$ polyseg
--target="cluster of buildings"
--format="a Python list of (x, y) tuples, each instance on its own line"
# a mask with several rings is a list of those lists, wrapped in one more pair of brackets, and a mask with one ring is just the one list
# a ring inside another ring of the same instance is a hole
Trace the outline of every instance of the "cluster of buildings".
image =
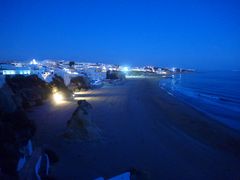
[(13, 75), (17, 74), (26, 75), (30, 75), (31, 73), (31, 72), (30, 68), (22, 66), (17, 66), (13, 64), (3, 63), (1, 64), (0, 65), (0, 74), (3, 75)]
[(69, 84), (72, 77), (81, 76), (87, 76), (90, 80), (95, 81), (106, 79), (106, 72), (109, 70), (118, 70), (118, 66), (99, 63), (87, 63), (71, 61), (64, 61), (46, 60), (39, 62), (34, 59), (29, 62), (20, 62), (16, 63), (14, 62), (10, 62), (0, 63), (0, 76), (2, 80), (4, 76), (9, 75), (29, 75), (34, 74), (38, 76), (40, 78), (48, 82), (51, 82), (52, 78), (55, 74), (62, 77), (63, 78), (66, 85), (68, 85)]
[(137, 72), (143, 72), (152, 73), (160, 75), (172, 74), (179, 73), (192, 72), (195, 70), (191, 69), (190, 69), (175, 68), (175, 67), (170, 68), (151, 66), (145, 66), (143, 67), (134, 67), (129, 70)]
[(28, 75), (33, 74), (37, 75), (42, 79), (46, 81), (51, 81), (52, 75), (56, 74), (60, 76), (64, 79), (66, 85), (69, 83), (71, 78), (77, 76), (88, 76), (91, 80), (96, 81), (102, 80), (106, 78), (106, 72), (109, 71), (137, 72), (160, 74), (161, 75), (192, 71), (194, 70), (189, 70), (177, 68), (163, 68), (151, 66), (137, 67), (130, 67), (115, 65), (99, 63), (88, 63), (72, 61), (56, 60), (46, 60), (39, 62), (34, 59), (29, 62), (18, 62), (4, 63), (0, 63), (0, 76), (13, 75)]

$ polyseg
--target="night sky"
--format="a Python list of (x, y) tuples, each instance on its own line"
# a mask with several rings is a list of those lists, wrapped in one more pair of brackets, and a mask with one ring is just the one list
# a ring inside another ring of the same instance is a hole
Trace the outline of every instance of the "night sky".
[(119, 64), (124, 65), (144, 65), (149, 64), (163, 66), (173, 66), (202, 69), (240, 69), (240, 2), (228, 0), (224, 1), (219, 0), (213, 1), (202, 0), (176, 1), (171, 0), (167, 1), (122, 1), (114, 0), (110, 1), (98, 0), (59, 1), (41, 0), (31, 1), (23, 0), (0, 0), (0, 60), (14, 59), (21, 60), (28, 60), (35, 58), (39, 60), (48, 59), (58, 59), (87, 61)]

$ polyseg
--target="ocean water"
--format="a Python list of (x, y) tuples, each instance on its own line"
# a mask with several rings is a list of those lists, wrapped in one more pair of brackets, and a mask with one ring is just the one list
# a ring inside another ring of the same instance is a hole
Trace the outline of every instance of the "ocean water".
[(181, 74), (175, 75), (171, 77), (162, 79), (159, 84), (161, 88), (167, 91), (171, 95), (176, 97), (200, 111), (212, 117), (212, 119), (216, 120), (230, 127), (235, 129), (240, 130), (240, 71), (213, 71), (209, 72), (197, 72), (186, 74)]

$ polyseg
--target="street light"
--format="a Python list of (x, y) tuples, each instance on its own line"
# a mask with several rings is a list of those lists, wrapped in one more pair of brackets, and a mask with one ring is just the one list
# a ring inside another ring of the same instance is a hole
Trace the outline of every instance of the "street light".
[(62, 93), (60, 92), (55, 92), (53, 95), (53, 101), (54, 99), (55, 103), (59, 103), (63, 101), (64, 97)]

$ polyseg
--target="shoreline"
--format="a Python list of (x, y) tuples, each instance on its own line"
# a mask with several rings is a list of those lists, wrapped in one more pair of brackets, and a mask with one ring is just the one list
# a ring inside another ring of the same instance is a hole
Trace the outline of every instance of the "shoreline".
[[(170, 107), (162, 104), (158, 99), (153, 99), (155, 103), (161, 106), (168, 116), (173, 117), (168, 119), (179, 119), (184, 120), (181, 122), (174, 121), (175, 125), (181, 127), (182, 130), (203, 142), (225, 151), (229, 151), (228, 150), (239, 158), (240, 158), (240, 132), (237, 130), (230, 127), (222, 122), (215, 119), (206, 113), (189, 104), (183, 100), (175, 96), (169, 95), (167, 91), (162, 89), (159, 87), (159, 94), (164, 94), (167, 96), (160, 96), (168, 102), (168, 105), (172, 103), (175, 106)], [(170, 112), (172, 111), (177, 112), (181, 111), (181, 117), (178, 117), (178, 114)], [(193, 117), (198, 117), (198, 122), (195, 120), (191, 120), (195, 118)], [(178, 106), (181, 110), (172, 108)], [(188, 123), (189, 127), (183, 127)], [(192, 132), (189, 128), (193, 128)]]
[(185, 179), (190, 177), (192, 179), (240, 177), (239, 169), (236, 165), (240, 163), (239, 152), (240, 148), (239, 143), (239, 134), (224, 126), (209, 119), (203, 114), (197, 111), (188, 105), (182, 103), (159, 88), (155, 78), (149, 79), (127, 79), (125, 83), (121, 85), (107, 86), (97, 89), (85, 92), (83, 96), (93, 107), (93, 122), (101, 129), (103, 138), (99, 141), (67, 141), (62, 139), (61, 135), (66, 128), (66, 124), (75, 108), (77, 107), (76, 102), (69, 102), (60, 106), (54, 106), (49, 103), (47, 103), (42, 106), (34, 108), (29, 114), (37, 124), (38, 129), (35, 139), (38, 144), (49, 147), (55, 151), (61, 160), (57, 164), (52, 166), (52, 175), (58, 179), (64, 179), (68, 178), (77, 179), (94, 179), (101, 176), (109, 178), (134, 168), (139, 172), (139, 179), (151, 179), (168, 178)]
[[(189, 105), (195, 109), (205, 114), (210, 118), (215, 120), (235, 130), (240, 131), (240, 122), (238, 121), (240, 117), (239, 115), (238, 100), (237, 96), (235, 97), (233, 92), (228, 88), (227, 88), (230, 92), (224, 88), (218, 92), (217, 90), (219, 87), (215, 89), (212, 87), (203, 87), (206, 82), (201, 80), (202, 76), (204, 77), (209, 76), (212, 78), (211, 72), (205, 72), (205, 75), (193, 74), (190, 76), (185, 76), (181, 81), (181, 76), (176, 76), (176, 81), (172, 82), (166, 79), (161, 80), (159, 83), (160, 88), (168, 92), (168, 94), (175, 97), (179, 100)], [(200, 80), (200, 85), (192, 85), (190, 84), (195, 83), (194, 80)], [(218, 86), (223, 85), (218, 82), (214, 85)]]

